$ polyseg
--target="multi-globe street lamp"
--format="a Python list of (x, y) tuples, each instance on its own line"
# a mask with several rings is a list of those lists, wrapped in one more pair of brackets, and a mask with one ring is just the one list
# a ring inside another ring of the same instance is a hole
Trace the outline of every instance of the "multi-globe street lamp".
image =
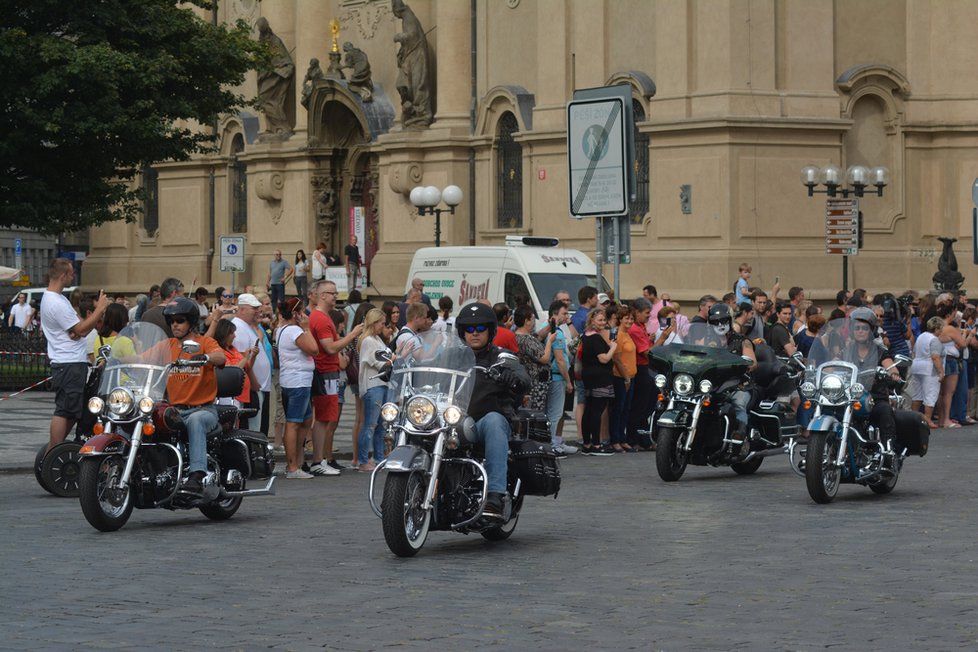
[[(802, 184), (807, 187), (809, 198), (817, 194), (825, 194), (830, 197), (840, 196), (845, 197), (852, 195), (863, 198), (865, 190), (871, 186), (875, 186), (877, 196), (882, 197), (884, 187), (889, 183), (889, 170), (883, 166), (870, 167), (859, 165), (854, 165), (849, 167), (846, 172), (846, 185), (842, 185), (842, 170), (837, 166), (830, 164), (821, 168), (813, 165), (809, 165), (802, 168), (801, 175)], [(815, 190), (820, 185), (826, 186), (824, 190)]]
[[(440, 220), (442, 212), (450, 214), (455, 214), (456, 207), (463, 201), (463, 191), (456, 185), (450, 185), (441, 190), (434, 186), (423, 187), (419, 186), (412, 189), (409, 196), (411, 204), (416, 207), (419, 216), (435, 215), (435, 246), (440, 248), (440, 241), (441, 233)], [(437, 208), (438, 204), (443, 201), (448, 208)]]

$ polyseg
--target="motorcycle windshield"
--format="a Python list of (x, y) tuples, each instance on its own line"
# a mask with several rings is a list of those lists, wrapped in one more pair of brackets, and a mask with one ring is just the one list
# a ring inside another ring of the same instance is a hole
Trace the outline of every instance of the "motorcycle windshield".
[(809, 364), (821, 369), (823, 374), (836, 373), (845, 378), (851, 371), (840, 365), (832, 365), (833, 361), (854, 364), (859, 371), (859, 381), (868, 387), (872, 384), (873, 376), (883, 357), (883, 348), (874, 329), (867, 322), (845, 318), (839, 318), (826, 323), (818, 333), (812, 344), (808, 357)]
[(439, 415), (451, 404), (467, 413), (475, 379), (475, 357), (473, 351), (452, 331), (441, 332), (430, 330), (413, 336), (407, 341), (402, 341), (395, 355), (387, 400), (402, 407), (416, 395), (424, 395), (434, 401)]
[(118, 335), (112, 343), (100, 381), (99, 395), (105, 396), (117, 389), (124, 389), (129, 391), (137, 403), (141, 397), (148, 397), (156, 401), (162, 399), (166, 389), (167, 366), (173, 360), (168, 337), (158, 326), (147, 322), (136, 322), (125, 327)]
[(727, 346), (728, 342), (726, 333), (718, 333), (716, 329), (704, 323), (691, 323), (683, 344), (672, 344), (662, 347), (653, 348), (651, 352), (653, 368), (664, 373), (690, 373), (695, 379), (711, 369), (716, 369), (723, 375), (743, 373), (749, 366), (740, 355), (730, 352)]

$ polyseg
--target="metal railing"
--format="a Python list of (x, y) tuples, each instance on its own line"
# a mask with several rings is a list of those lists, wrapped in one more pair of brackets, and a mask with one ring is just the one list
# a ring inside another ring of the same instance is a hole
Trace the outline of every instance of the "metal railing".
[(18, 390), (43, 380), (50, 375), (49, 361), (46, 352), (46, 340), (40, 331), (25, 333), (2, 330), (0, 334), (0, 390)]

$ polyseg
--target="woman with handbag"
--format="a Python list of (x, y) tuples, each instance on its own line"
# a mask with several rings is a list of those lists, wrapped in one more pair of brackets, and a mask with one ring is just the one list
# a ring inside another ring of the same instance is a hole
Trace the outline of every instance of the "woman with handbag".
[[(364, 419), (357, 438), (358, 448), (358, 455), (355, 460), (361, 472), (372, 472), (378, 463), (384, 460), (384, 424), (380, 418), (380, 409), (386, 399), (387, 384), (383, 379), (373, 377), (383, 372), (384, 364), (376, 359), (375, 352), (388, 350), (387, 345), (382, 335), (386, 325), (387, 317), (383, 311), (378, 309), (372, 309), (364, 316), (364, 330), (357, 345), (360, 363), (358, 384), (364, 408)], [(373, 461), (369, 461), (367, 455), (372, 442), (374, 453)]]

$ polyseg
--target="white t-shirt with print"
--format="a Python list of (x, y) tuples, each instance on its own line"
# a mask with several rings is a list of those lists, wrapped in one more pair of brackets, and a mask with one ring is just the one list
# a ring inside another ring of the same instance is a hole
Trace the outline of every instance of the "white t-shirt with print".
[[(263, 344), (259, 344), (259, 351), (253, 362), (253, 372), (259, 383), (258, 391), (270, 392), (272, 388), (272, 369)], [(234, 347), (243, 354), (253, 348), (259, 337), (254, 328), (236, 316), (232, 321), (236, 327), (235, 337), (233, 341)]]
[(315, 366), (314, 358), (304, 352), (296, 345), (295, 340), (304, 333), (298, 325), (289, 325), (278, 329), (275, 336), (277, 341), (280, 367), (279, 378), (280, 386), (284, 388), (311, 388)]
[(45, 290), (42, 297), (40, 306), (41, 318), (41, 324), (47, 343), (47, 352), (51, 363), (63, 363), (88, 362), (87, 356), (89, 349), (85, 338), (72, 340), (68, 331), (81, 321), (68, 299), (59, 293)]

